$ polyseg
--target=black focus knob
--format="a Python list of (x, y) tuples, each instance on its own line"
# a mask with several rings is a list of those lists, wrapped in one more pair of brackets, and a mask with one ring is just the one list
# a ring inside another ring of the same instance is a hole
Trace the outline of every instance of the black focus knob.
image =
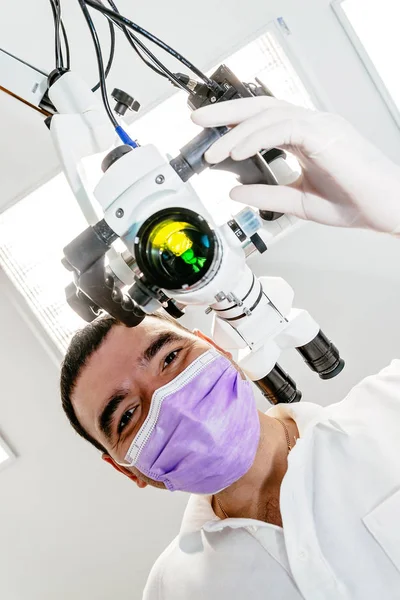
[(131, 299), (140, 307), (144, 307), (156, 297), (152, 292), (146, 285), (144, 281), (137, 280), (131, 288), (129, 289), (128, 294)]
[(251, 241), (260, 254), (262, 254), (267, 251), (267, 247), (260, 235), (256, 233), (250, 238)]
[(184, 310), (183, 310), (177, 305), (175, 301), (171, 300), (170, 300), (165, 308), (166, 312), (176, 319), (178, 319), (184, 316), (185, 314)]
[(126, 114), (127, 110), (138, 112), (140, 108), (140, 103), (131, 96), (122, 90), (115, 88), (112, 93), (112, 96), (117, 103), (114, 110), (118, 115), (123, 116)]

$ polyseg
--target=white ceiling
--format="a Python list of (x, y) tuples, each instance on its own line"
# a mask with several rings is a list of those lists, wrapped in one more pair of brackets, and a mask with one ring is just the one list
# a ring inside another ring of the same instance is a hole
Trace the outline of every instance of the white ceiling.
[[(132, 2), (128, 0), (119, 0), (117, 4), (121, 11), (164, 39), (203, 68), (212, 64), (232, 48), (241, 44), (243, 38), (256, 31), (271, 18), (262, 1), (252, 0), (253, 12), (242, 6), (223, 0), (216, 4), (210, 0), (205, 0), (196, 8), (182, 0), (171, 2)], [(1, 127), (0, 146), (0, 176), (1, 186), (0, 209), (22, 196), (55, 173), (58, 165), (47, 131), (39, 114), (0, 92), (0, 123)], [(50, 7), (48, 0), (14, 0), (1, 7), (0, 30), (0, 47), (48, 72), (54, 68), (54, 31)], [(117, 32), (117, 50), (115, 64), (109, 78), (109, 92), (115, 87), (120, 87), (136, 97), (145, 108), (172, 94), (173, 87), (144, 66), (129, 47), (121, 33)], [(87, 82), (93, 85), (97, 82), (97, 65), (90, 35), (77, 1), (63, 1), (64, 20), (68, 31), (72, 52), (72, 68), (86, 78)], [(108, 27), (104, 18), (93, 13), (104, 48), (104, 55), (108, 56), (109, 38)], [(167, 64), (180, 71), (182, 66), (161, 53)]]
[[(286, 41), (326, 109), (341, 113), (397, 161), (400, 154), (400, 138), (391, 118), (379, 95), (331, 10), (330, 0), (304, 0), (301, 4), (295, 0), (250, 0), (243, 2), (205, 0), (193, 5), (185, 0), (138, 2), (130, 0), (117, 0), (120, 10), (174, 46), (204, 70), (210, 68), (249, 40), (262, 33), (267, 23), (283, 15), (292, 32)], [(0, 211), (57, 173), (58, 164), (47, 130), (39, 114), (0, 91)], [(44, 70), (50, 72), (54, 66), (53, 22), (48, 0), (14, 0), (2, 3), (0, 17), (0, 46)], [(118, 38), (115, 64), (109, 78), (109, 92), (115, 87), (121, 87), (138, 99), (145, 110), (174, 92), (172, 86), (144, 66), (129, 47), (118, 31)], [(97, 66), (90, 35), (76, 0), (63, 1), (63, 9), (72, 49), (72, 68), (80, 73), (92, 86), (97, 79)], [(96, 14), (95, 19), (106, 56), (109, 42), (108, 28), (104, 18)], [(178, 62), (161, 53), (167, 64), (175, 70), (181, 70)]]
[[(41, 115), (0, 92), (0, 120), (2, 132), (0, 138), (0, 156), (7, 156), (7, 162), (1, 161), (0, 169), (1, 193), (0, 206), (5, 206), (24, 195), (57, 172), (58, 164), (49, 136)], [(54, 67), (54, 58), (53, 25), (50, 7), (48, 0), (36, 0), (32, 2), (25, 0), (15, 0), (8, 3), (6, 9), (2, 8), (0, 23), (0, 46), (45, 71), (51, 72)], [(138, 94), (142, 103), (147, 104), (156, 97), (168, 94), (171, 90), (139, 64), (132, 51), (123, 52), (123, 39), (119, 35), (118, 50), (114, 68), (109, 79), (110, 88), (118, 85), (133, 94)], [(94, 85), (97, 81), (97, 67), (89, 32), (81, 14), (78, 2), (63, 2), (64, 18), (70, 40), (72, 55), (72, 68), (85, 77), (90, 84)], [(108, 53), (109, 41), (108, 29), (104, 19), (95, 15), (96, 22), (103, 45), (104, 53)], [(141, 7), (137, 15), (139, 20), (143, 20), (145, 11)], [(130, 3), (125, 0), (119, 3), (122, 10), (126, 9)]]

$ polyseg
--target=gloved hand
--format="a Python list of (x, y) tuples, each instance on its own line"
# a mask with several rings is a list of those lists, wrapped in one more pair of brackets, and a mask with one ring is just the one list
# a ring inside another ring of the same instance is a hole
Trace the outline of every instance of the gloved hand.
[(272, 186), (256, 185), (235, 187), (231, 192), (231, 199), (263, 209), (291, 214), (301, 218), (335, 226), (365, 228), (400, 234), (400, 168), (358, 133), (348, 122), (336, 115), (308, 110), (271, 97), (257, 97), (225, 102), (197, 110), (192, 116), (194, 122), (203, 127), (237, 125), (210, 148), (205, 157), (209, 163), (216, 164), (230, 156), (235, 160), (243, 160), (254, 155), (261, 150), (276, 147), (289, 151), (296, 156), (302, 168), (302, 176), (291, 186)]

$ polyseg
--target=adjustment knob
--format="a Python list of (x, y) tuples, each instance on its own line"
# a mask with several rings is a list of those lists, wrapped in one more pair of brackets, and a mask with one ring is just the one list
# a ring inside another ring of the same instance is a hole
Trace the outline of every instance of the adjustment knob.
[(250, 237), (251, 241), (260, 254), (262, 254), (267, 251), (267, 247), (260, 235), (257, 233)]
[(117, 114), (121, 116), (124, 116), (128, 110), (138, 112), (140, 108), (140, 103), (131, 96), (122, 90), (115, 88), (112, 93), (112, 96), (117, 103), (114, 109)]
[(176, 319), (178, 319), (184, 316), (185, 315), (184, 306), (182, 305), (178, 306), (176, 302), (172, 300), (169, 300), (165, 308), (166, 312)]

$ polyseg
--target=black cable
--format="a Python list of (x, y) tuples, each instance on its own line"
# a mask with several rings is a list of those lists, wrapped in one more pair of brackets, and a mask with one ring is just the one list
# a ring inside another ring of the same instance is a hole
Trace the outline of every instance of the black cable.
[(65, 27), (63, 22), (61, 19), (61, 27), (63, 35), (65, 48), (66, 52), (66, 61), (65, 68), (70, 71), (70, 50), (69, 43)]
[[(61, 7), (58, 0), (50, 0), (50, 3), (52, 10), (55, 28), (55, 48), (56, 64), (56, 68), (64, 68), (68, 70), (70, 69), (70, 51), (67, 33), (61, 16)], [(64, 62), (64, 58), (62, 52), (61, 46), (60, 31), (60, 26), (63, 36), (66, 55), (65, 65)]]
[(163, 77), (164, 78), (169, 79), (169, 76), (164, 72), (159, 69), (142, 55), (140, 51), (137, 47), (135, 43), (131, 33), (127, 30), (125, 28), (124, 34), (132, 48), (143, 62), (151, 69), (157, 74)]
[[(163, 77), (168, 79), (178, 87), (190, 94), (191, 90), (182, 82), (149, 50), (145, 44), (124, 26), (116, 22), (115, 24), (122, 30), (128, 42), (144, 63), (155, 72)], [(137, 46), (139, 46), (154, 64), (153, 64), (145, 59)], [(112, 0), (108, 0), (109, 4), (119, 12)], [(103, 15), (110, 19), (112, 18), (107, 15)], [(101, 4), (101, 0), (96, 0)], [(158, 65), (158, 69), (155, 65)]]
[(174, 49), (152, 34), (137, 24), (128, 19), (117, 12), (110, 10), (97, 2), (97, 0), (84, 0), (85, 3), (100, 12), (127, 27), (142, 35), (171, 55), (183, 64), (205, 82), (209, 88), (214, 89), (216, 84), (200, 70), (183, 56)]
[(59, 3), (54, 0), (50, 0), (50, 4), (52, 9), (54, 23), (55, 39), (55, 58), (56, 68), (60, 70), (63, 66), (63, 59), (61, 46), (60, 31), (60, 25), (61, 19)]
[(99, 71), (100, 85), (103, 103), (108, 116), (116, 130), (119, 126), (118, 122), (111, 109), (107, 94), (104, 66), (100, 43), (95, 26), (92, 19), (86, 4), (85, 0), (78, 0), (80, 6), (86, 20), (91, 33), (95, 48)]
[(157, 72), (160, 72), (157, 68), (150, 64), (144, 59), (136, 45), (138, 45), (149, 58), (157, 65), (163, 70), (162, 75), (167, 78), (174, 82), (177, 86), (185, 91), (190, 94), (191, 90), (183, 83), (178, 79), (176, 75), (169, 70), (146, 46), (143, 42), (132, 33), (126, 30), (124, 33), (128, 41), (140, 58), (145, 61), (147, 65)]
[[(123, 25), (116, 22), (115, 23), (121, 30), (124, 34), (128, 42), (143, 62), (156, 73), (161, 76), (168, 79), (178, 87), (190, 94), (191, 90), (182, 82), (148, 49), (146, 45)], [(113, 0), (107, 0), (110, 5), (119, 15), (119, 12)], [(154, 64), (146, 60), (137, 46), (140, 46), (145, 54), (147, 55)], [(100, 5), (104, 6), (101, 0), (96, 0)], [(113, 20), (108, 15), (104, 15), (110, 20)], [(158, 69), (155, 65), (158, 65)]]
[(61, 21), (61, 7), (59, 1), (56, 1), (56, 5), (55, 9), (56, 13), (56, 24), (55, 28), (56, 32), (56, 41), (55, 39), (56, 47), (56, 68), (61, 70), (64, 66), (64, 62), (61, 44), (61, 37), (60, 33)]
[[(128, 31), (126, 27), (120, 24), (116, 24), (119, 28), (124, 34), (128, 42), (139, 57), (146, 65), (156, 73), (161, 76), (168, 79), (168, 75), (163, 71), (159, 69), (153, 64), (147, 60), (146, 60), (137, 47), (135, 43), (133, 34)], [(113, 0), (107, 0), (112, 9), (119, 14), (119, 10)], [(101, 0), (98, 2), (102, 4)], [(107, 18), (110, 19), (110, 17)]]
[(124, 26), (118, 25), (121, 30), (124, 34), (128, 42), (132, 48), (141, 60), (151, 69), (156, 73), (161, 76), (168, 79), (169, 77), (166, 72), (159, 69), (142, 55), (136, 44), (132, 33), (128, 31)]
[[(124, 34), (128, 42), (143, 62), (156, 73), (161, 76), (168, 79), (178, 87), (190, 94), (191, 94), (191, 90), (154, 55), (141, 40), (140, 40), (123, 25), (117, 22), (114, 22), (112, 18), (107, 15), (104, 15), (108, 20), (116, 25)], [(138, 44), (151, 60), (160, 67), (160, 69), (150, 62), (146, 60), (137, 46)], [(110, 5), (118, 13), (118, 9), (112, 0), (107, 0)], [(102, 0), (96, 0), (100, 6), (104, 7)]]
[[(110, 36), (110, 51), (109, 58), (107, 66), (105, 70), (105, 79), (107, 79), (112, 67), (115, 55), (115, 50), (116, 40), (115, 31), (113, 23), (109, 20)], [(101, 86), (101, 82), (100, 81), (92, 88), (92, 92), (96, 92)]]

